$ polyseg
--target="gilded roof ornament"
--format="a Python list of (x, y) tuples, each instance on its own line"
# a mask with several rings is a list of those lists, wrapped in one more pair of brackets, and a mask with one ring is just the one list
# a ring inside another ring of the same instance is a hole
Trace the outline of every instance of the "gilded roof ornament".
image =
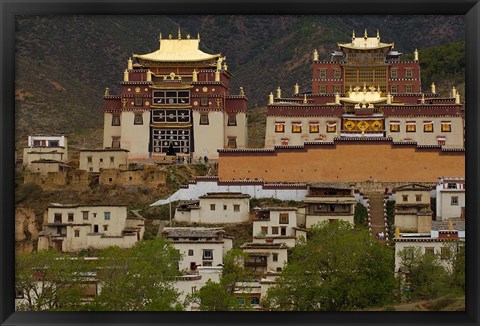
[(415, 49), (414, 54), (414, 61), (418, 62), (419, 60), (419, 54), (417, 49)]
[(423, 93), (422, 92), (421, 103), (424, 104), (425, 104), (425, 97)]
[(108, 87), (105, 88), (105, 93), (104, 94), (105, 96), (109, 96), (110, 94), (110, 92), (108, 91), (110, 91)]
[(357, 50), (367, 50), (376, 49), (389, 48), (394, 49), (394, 43), (384, 43), (380, 42), (380, 34), (378, 30), (376, 37), (368, 37), (368, 32), (365, 28), (364, 38), (356, 38), (354, 29), (352, 32), (352, 39), (350, 43), (337, 43), (340, 48), (354, 49)]
[(187, 39), (190, 39), (191, 38), (190, 34), (187, 34)]
[(192, 75), (192, 81), (194, 81), (194, 82), (198, 81), (198, 74), (196, 70), (197, 69), (194, 69)]
[(313, 55), (313, 59), (314, 61), (318, 61), (319, 59), (318, 53), (317, 49), (315, 49)]
[(200, 39), (185, 38), (181, 40), (181, 31), (179, 28), (179, 39), (173, 39), (172, 34), (169, 35), (168, 39), (159, 38), (159, 49), (153, 52), (144, 54), (133, 54), (133, 57), (142, 60), (158, 62), (195, 62), (218, 59), (222, 54), (211, 54), (203, 52), (199, 47)]
[(434, 94), (436, 94), (436, 87), (434, 83), (435, 82), (432, 82), (431, 87), (431, 92)]
[(304, 97), (303, 103), (306, 104), (307, 102), (307, 96), (305, 92)]
[(246, 95), (244, 93), (244, 91), (243, 87), (240, 87), (240, 95), (242, 96)]
[(197, 35), (197, 39), (200, 40), (200, 33), (198, 31)]
[(274, 101), (273, 97), (273, 93), (272, 91), (269, 95), (269, 100), (268, 104), (271, 105), (273, 105)]
[(159, 36), (159, 40), (162, 40), (162, 33), (160, 33)]
[(179, 40), (182, 39), (181, 32), (180, 28), (178, 28), (178, 38)]

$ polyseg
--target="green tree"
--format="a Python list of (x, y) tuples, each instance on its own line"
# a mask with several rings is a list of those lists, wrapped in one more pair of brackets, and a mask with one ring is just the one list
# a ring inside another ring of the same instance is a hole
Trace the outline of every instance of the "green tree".
[(203, 311), (229, 311), (236, 310), (237, 306), (237, 302), (233, 294), (228, 291), (223, 284), (213, 282), (210, 280), (196, 293), (195, 297), (199, 302), (199, 309)]
[(94, 303), (87, 308), (90, 310), (115, 311), (153, 311), (182, 310), (182, 306), (178, 301), (179, 295), (173, 287), (173, 283), (179, 274), (177, 266), (180, 255), (172, 245), (161, 238), (140, 242), (130, 249), (124, 250), (117, 247), (111, 247), (101, 251), (99, 262), (98, 279), (102, 287), (100, 292), (95, 298)]
[(249, 270), (245, 269), (243, 265), (246, 255), (241, 249), (230, 249), (224, 257), (224, 265), (222, 270), (222, 274), (218, 283), (209, 281), (191, 298), (199, 303), (200, 310), (211, 311), (223, 311), (246, 310), (250, 310), (251, 306), (248, 302), (242, 305), (237, 302), (234, 292), (239, 289), (237, 285), (241, 282), (248, 282), (253, 280), (253, 273)]
[(224, 264), (221, 277), (220, 282), (226, 290), (228, 292), (233, 295), (236, 288), (236, 284), (239, 282), (247, 282), (253, 280), (253, 273), (249, 270), (244, 268), (244, 262), (247, 258), (247, 254), (240, 249), (232, 249), (227, 252), (224, 258)]
[(301, 241), (293, 250), (289, 261), (274, 287), (270, 288), (264, 301), (264, 305), (272, 310), (315, 311), (345, 311), (383, 305), (389, 302), (395, 285), (395, 279), (393, 273), (394, 252), (391, 248), (372, 239), (367, 230), (359, 229), (354, 229), (352, 224), (342, 221), (336, 221), (332, 223), (324, 222), (312, 228), (307, 241)]
[(399, 258), (401, 259), (400, 270), (406, 274), (404, 289), (408, 287), (408, 299), (433, 299), (449, 293), (448, 281), (449, 277), (447, 270), (442, 264), (442, 262), (438, 254), (422, 254), (421, 248), (415, 247), (417, 248), (408, 248), (403, 250), (398, 253)]
[(465, 247), (463, 244), (454, 242), (452, 245), (452, 252), (454, 253), (452, 261), (452, 268), (450, 280), (451, 280), (451, 285), (454, 290), (460, 294), (465, 295)]
[(17, 254), (15, 270), (16, 276), (15, 284), (17, 290), (23, 294), (23, 299), (15, 309), (22, 311), (33, 311), (56, 310), (71, 311), (80, 309), (81, 300), (84, 296), (85, 286), (86, 282), (89, 277), (89, 268), (83, 259), (76, 259), (69, 256), (53, 250), (43, 250), (38, 252)]
[(357, 203), (355, 208), (354, 219), (355, 226), (367, 226), (367, 222), (368, 214), (367, 208), (362, 204), (361, 203)]

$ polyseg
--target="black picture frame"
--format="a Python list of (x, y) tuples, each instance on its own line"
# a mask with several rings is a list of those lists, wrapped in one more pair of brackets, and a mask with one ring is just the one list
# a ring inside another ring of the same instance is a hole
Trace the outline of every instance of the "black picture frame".
[[(302, 0), (298, 1), (284, 0), (273, 3), (263, 0), (226, 1), (216, 0), (149, 0), (132, 2), (118, 0), (93, 2), (77, 0), (72, 1), (22, 0), (1, 0), (1, 25), (0, 56), (2, 65), (0, 94), (2, 105), (0, 111), (1, 130), (0, 177), (2, 183), (0, 205), (1, 210), (0, 221), (0, 325), (110, 325), (114, 324), (131, 325), (177, 324), (186, 325), (203, 324), (207, 325), (243, 324), (254, 325), (303, 324), (348, 325), (357, 323), (370, 324), (422, 325), (426, 324), (479, 325), (479, 293), (478, 289), (479, 271), (479, 239), (480, 230), (478, 225), (479, 204), (479, 129), (480, 123), (478, 111), (480, 107), (479, 95), (480, 21), (480, 5), (478, 0), (415, 0), (366, 0)], [(164, 15), (183, 14), (334, 14), (370, 15), (375, 14), (424, 15), (428, 14), (447, 15), (464, 15), (466, 30), (466, 59), (467, 63), (466, 78), (466, 174), (468, 189), (466, 194), (467, 210), (466, 242), (467, 246), (467, 264), (466, 275), (468, 287), (466, 294), (466, 312), (436, 313), (385, 312), (307, 313), (240, 312), (220, 313), (197, 312), (193, 313), (160, 312), (156, 313), (125, 313), (109, 312), (99, 313), (33, 312), (14, 312), (14, 283), (14, 147), (15, 29), (15, 15), (69, 15), (73, 14), (160, 14)]]

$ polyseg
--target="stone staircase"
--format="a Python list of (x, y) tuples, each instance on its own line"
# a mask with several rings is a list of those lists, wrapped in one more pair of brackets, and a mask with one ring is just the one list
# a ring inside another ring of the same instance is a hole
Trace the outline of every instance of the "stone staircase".
[(384, 240), (388, 240), (388, 227), (386, 226), (385, 211), (385, 200), (383, 192), (371, 192), (369, 193), (365, 193), (365, 195), (369, 200), (369, 205), (368, 210), (369, 208), (370, 223), (369, 227), (371, 228), (371, 232), (373, 236), (380, 232), (384, 232), (385, 236)]

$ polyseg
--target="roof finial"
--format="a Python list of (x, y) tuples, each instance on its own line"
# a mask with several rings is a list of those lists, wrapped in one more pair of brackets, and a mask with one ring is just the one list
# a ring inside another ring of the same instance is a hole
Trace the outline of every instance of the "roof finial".
[(431, 92), (434, 94), (436, 94), (436, 87), (434, 83), (435, 82), (432, 82), (431, 87)]
[(414, 61), (417, 62), (419, 61), (419, 54), (417, 49), (415, 49), (414, 54)]
[(313, 55), (313, 59), (314, 61), (318, 61), (319, 59), (318, 53), (317, 49), (315, 49)]
[(279, 85), (276, 92), (277, 98), (281, 98), (281, 89)]
[(367, 39), (368, 38), (367, 29), (365, 29), (364, 34), (364, 38)]
[(169, 34), (169, 39), (172, 39), (172, 34)]
[(187, 34), (187, 39), (190, 39), (191, 38), (190, 34)]
[(240, 87), (240, 96), (244, 96), (245, 94), (244, 95), (244, 91), (243, 87)]
[(353, 29), (352, 34), (352, 43), (355, 39), (355, 32)]
[(303, 103), (306, 104), (307, 104), (308, 100), (307, 102), (307, 95), (305, 92), (304, 97)]
[(377, 39), (380, 40), (380, 36), (378, 28), (377, 31)]
[(197, 39), (200, 40), (200, 33), (198, 31), (197, 35)]
[(178, 29), (178, 39), (180, 40), (182, 38), (181, 33), (180, 26)]
[(162, 33), (160, 33), (159, 36), (159, 40), (162, 40)]
[(272, 91), (269, 95), (269, 99), (268, 103), (269, 105), (273, 105), (274, 103), (274, 99)]

